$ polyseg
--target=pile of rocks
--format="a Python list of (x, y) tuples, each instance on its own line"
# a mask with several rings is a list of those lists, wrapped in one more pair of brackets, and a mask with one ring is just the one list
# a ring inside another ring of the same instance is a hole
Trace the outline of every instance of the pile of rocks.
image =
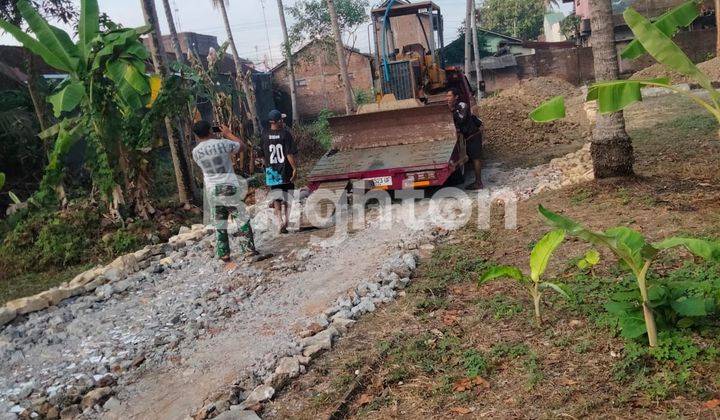
[(581, 149), (558, 158), (552, 159), (549, 163), (530, 168), (519, 168), (506, 172), (493, 168), (489, 168), (484, 175), (488, 177), (486, 184), (490, 189), (500, 186), (515, 193), (518, 200), (523, 200), (541, 192), (553, 190), (594, 179), (592, 163), (590, 152), (590, 143), (586, 143)]
[(105, 266), (100, 266), (86, 271), (78, 275), (69, 282), (32, 296), (17, 299), (7, 302), (4, 307), (0, 308), (0, 327), (9, 323), (19, 316), (39, 311), (54, 306), (67, 299), (95, 291), (99, 287), (103, 286), (103, 291), (107, 297), (115, 291), (123, 291), (128, 288), (125, 283), (114, 287), (107, 284), (117, 282), (122, 278), (128, 275), (151, 266), (169, 265), (170, 261), (165, 257), (171, 252), (182, 247), (193, 244), (213, 231), (198, 223), (190, 228), (182, 227), (179, 234), (170, 238), (166, 244), (149, 245), (138, 251), (117, 257), (114, 261)]
[[(177, 288), (183, 290), (167, 290), (163, 282), (171, 272), (183, 267), (183, 259), (202, 258), (195, 275), (203, 271), (217, 271), (219, 267), (208, 266), (209, 229), (201, 225), (183, 229), (167, 243), (148, 246), (136, 252), (121, 256), (107, 266), (94, 268), (78, 275), (72, 281), (34, 296), (8, 302), (0, 311), (3, 315), (0, 338), (0, 413), (14, 419), (15, 415), (46, 418), (71, 417), (106, 404), (110, 406), (118, 401), (110, 399), (112, 388), (124, 374), (144, 364), (157, 363), (170, 352), (177, 351), (182, 341), (202, 334), (204, 327), (238, 309), (238, 300), (247, 295), (244, 290), (215, 290), (211, 284), (194, 280)], [(141, 302), (150, 295), (157, 300), (144, 308)], [(187, 304), (195, 308), (195, 317), (188, 316)]]

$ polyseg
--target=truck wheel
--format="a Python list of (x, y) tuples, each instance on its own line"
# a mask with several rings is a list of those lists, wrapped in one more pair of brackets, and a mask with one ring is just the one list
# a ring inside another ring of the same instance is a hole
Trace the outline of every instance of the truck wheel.
[(454, 186), (459, 185), (464, 185), (465, 181), (465, 165), (463, 165), (452, 173), (448, 178), (445, 185), (450, 185)]

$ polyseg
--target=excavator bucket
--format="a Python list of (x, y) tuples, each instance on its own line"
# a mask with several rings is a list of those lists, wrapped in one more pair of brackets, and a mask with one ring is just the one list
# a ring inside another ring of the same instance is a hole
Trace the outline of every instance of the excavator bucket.
[(329, 126), (333, 139), (333, 148), (340, 150), (362, 149), (389, 146), (419, 144), (437, 141), (456, 141), (456, 131), (451, 113), (445, 105), (432, 105), (359, 114), (348, 116), (329, 118)]

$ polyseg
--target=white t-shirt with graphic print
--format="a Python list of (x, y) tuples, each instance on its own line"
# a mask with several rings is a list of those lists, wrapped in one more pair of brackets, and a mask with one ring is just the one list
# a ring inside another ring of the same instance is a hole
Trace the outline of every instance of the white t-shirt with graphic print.
[(232, 154), (237, 152), (241, 148), (238, 143), (224, 138), (205, 140), (201, 142), (193, 149), (192, 154), (193, 158), (202, 170), (206, 187), (212, 185), (225, 184), (236, 185), (236, 177), (233, 169)]

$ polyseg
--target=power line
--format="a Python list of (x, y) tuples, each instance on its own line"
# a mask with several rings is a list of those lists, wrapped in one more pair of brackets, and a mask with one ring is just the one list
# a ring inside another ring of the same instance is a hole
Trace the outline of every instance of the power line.
[(182, 28), (180, 14), (180, 10), (177, 4), (176, 0), (173, 0), (174, 15), (173, 16), (176, 26), (180, 32), (182, 32)]
[(272, 66), (272, 48), (270, 44), (270, 38), (267, 19), (266, 15), (265, 8), (264, 0), (260, 0), (260, 1), (262, 12), (265, 28), (266, 35), (266, 39), (268, 44), (268, 50), (270, 58), (270, 63)]

